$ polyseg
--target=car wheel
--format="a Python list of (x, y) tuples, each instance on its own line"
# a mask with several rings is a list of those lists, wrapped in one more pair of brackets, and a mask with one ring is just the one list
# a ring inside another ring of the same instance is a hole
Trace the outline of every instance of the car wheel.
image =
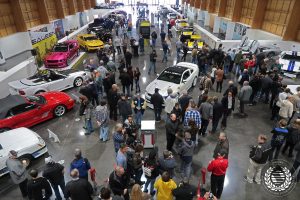
[(27, 154), (28, 155), (23, 155), (18, 158), (23, 164), (24, 162), (24, 165), (27, 169), (28, 165), (29, 167), (33, 158), (32, 156)]
[(198, 78), (196, 76), (193, 81), (192, 87), (195, 87), (197, 83)]
[(74, 83), (74, 87), (80, 87), (82, 85), (83, 81), (84, 80), (80, 77), (76, 77), (78, 78), (75, 78)]
[(0, 133), (1, 133), (11, 130), (10, 128), (0, 128)]
[(39, 94), (46, 91), (42, 90), (40, 90), (38, 91), (34, 94)]
[(66, 107), (63, 105), (58, 105), (54, 110), (54, 115), (57, 117), (63, 116), (64, 115), (66, 111)]

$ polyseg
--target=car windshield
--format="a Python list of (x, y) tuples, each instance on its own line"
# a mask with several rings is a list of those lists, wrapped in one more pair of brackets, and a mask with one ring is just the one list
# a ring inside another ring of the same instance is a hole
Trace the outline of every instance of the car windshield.
[(56, 46), (53, 48), (53, 52), (67, 52), (68, 51), (68, 47), (66, 46)]
[(167, 82), (171, 82), (176, 84), (180, 84), (181, 78), (181, 74), (171, 71), (167, 70), (166, 70), (162, 72), (157, 79), (158, 80), (166, 81)]
[(87, 41), (97, 40), (97, 37), (93, 36), (91, 36), (83, 38)]
[(291, 55), (287, 54), (284, 54), (282, 58), (282, 59), (291, 60), (295, 61), (300, 62), (300, 56)]
[(45, 104), (46, 103), (46, 99), (42, 96), (41, 95), (37, 95), (35, 96), (26, 96), (26, 98), (27, 98), (29, 102), (40, 104)]

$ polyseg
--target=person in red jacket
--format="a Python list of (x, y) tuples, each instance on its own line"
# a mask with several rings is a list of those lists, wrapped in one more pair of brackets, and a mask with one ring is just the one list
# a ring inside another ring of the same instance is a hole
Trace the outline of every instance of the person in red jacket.
[(223, 189), (226, 172), (226, 171), (228, 167), (228, 161), (225, 157), (227, 153), (226, 150), (223, 149), (222, 148), (218, 154), (217, 158), (211, 161), (210, 162), (207, 168), (208, 172), (212, 172), (211, 177), (211, 191), (216, 198), (219, 199), (220, 199)]

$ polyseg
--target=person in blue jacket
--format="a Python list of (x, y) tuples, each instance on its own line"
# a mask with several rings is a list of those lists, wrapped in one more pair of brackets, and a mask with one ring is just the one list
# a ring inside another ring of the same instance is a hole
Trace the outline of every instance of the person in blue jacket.
[(88, 171), (89, 171), (91, 167), (90, 163), (87, 158), (83, 158), (81, 152), (82, 151), (78, 148), (76, 148), (75, 151), (75, 159), (71, 162), (70, 167), (70, 171), (74, 170), (72, 169), (77, 169), (79, 172), (79, 178), (83, 178), (87, 180), (88, 180)]
[[(281, 147), (285, 141), (286, 138), (288, 134), (288, 130), (286, 126), (287, 126), (287, 122), (285, 119), (281, 119), (278, 123), (278, 127), (276, 127), (270, 132), (273, 133), (272, 139), (271, 141), (271, 145), (272, 147), (269, 159), (270, 162), (273, 158), (273, 155), (275, 160), (276, 159), (278, 158)], [(274, 156), (274, 151), (275, 151), (275, 155)]]

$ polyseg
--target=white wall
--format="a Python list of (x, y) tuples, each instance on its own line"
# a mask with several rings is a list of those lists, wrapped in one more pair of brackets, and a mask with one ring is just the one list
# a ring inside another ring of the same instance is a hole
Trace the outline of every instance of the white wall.
[(0, 38), (0, 45), (2, 54), (4, 57), (6, 59), (28, 50), (32, 49), (32, 46), (30, 38), (28, 32), (20, 32), (15, 34)]
[(279, 36), (262, 30), (257, 29), (253, 29), (249, 28), (246, 32), (246, 36), (251, 40), (281, 40), (283, 39)]
[(21, 78), (26, 78), (33, 75), (36, 72), (37, 68), (35, 64), (34, 65), (34, 61), (33, 57), (23, 62), (9, 70), (5, 72), (0, 73), (0, 99), (5, 97), (9, 95), (9, 90), (8, 83), (13, 81), (23, 79)]

